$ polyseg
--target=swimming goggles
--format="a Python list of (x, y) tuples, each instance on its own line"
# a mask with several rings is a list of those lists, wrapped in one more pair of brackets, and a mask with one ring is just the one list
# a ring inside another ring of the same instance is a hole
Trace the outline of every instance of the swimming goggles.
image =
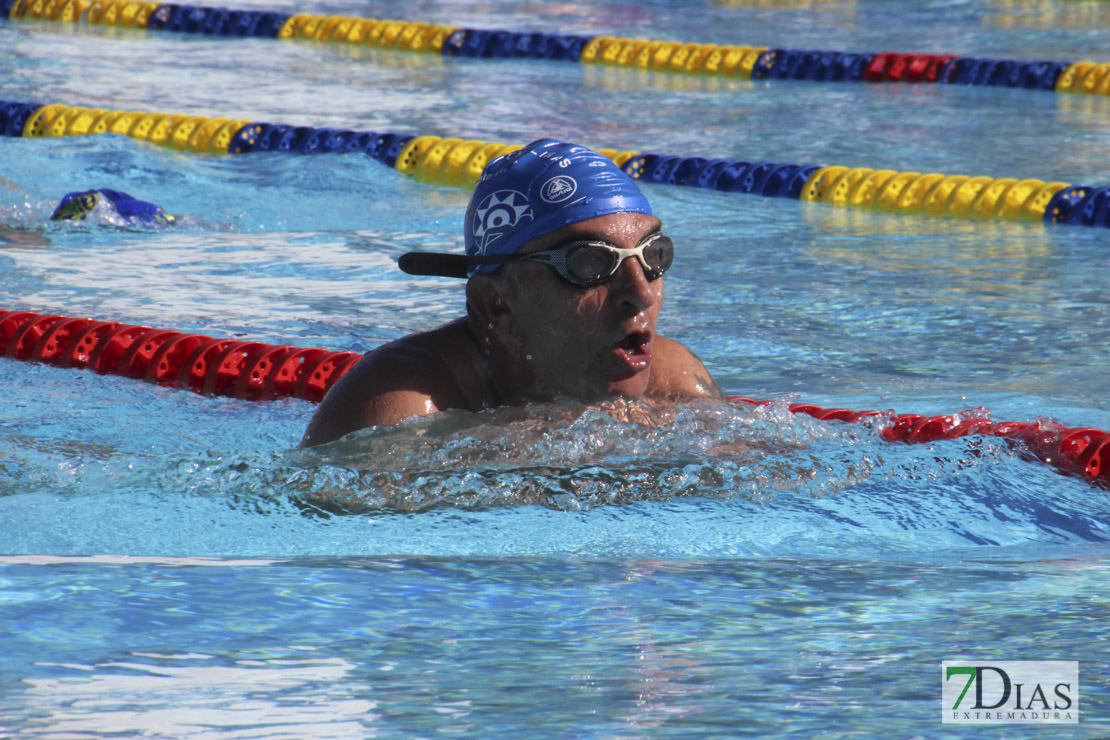
[(483, 264), (502, 264), (514, 261), (533, 261), (550, 266), (562, 278), (573, 285), (585, 288), (600, 285), (612, 277), (626, 258), (635, 257), (639, 260), (649, 281), (659, 278), (672, 265), (674, 249), (672, 240), (659, 232), (650, 235), (634, 248), (623, 249), (601, 240), (576, 240), (550, 249), (524, 254), (516, 254), (468, 257), (461, 255), (452, 255), (421, 253), (408, 253), (399, 260), (400, 268), (408, 274), (466, 277), (469, 266)]

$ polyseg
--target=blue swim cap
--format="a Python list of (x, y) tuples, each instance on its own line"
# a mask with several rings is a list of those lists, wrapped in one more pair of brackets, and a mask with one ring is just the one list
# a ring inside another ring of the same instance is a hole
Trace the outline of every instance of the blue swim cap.
[(65, 195), (51, 216), (51, 220), (82, 220), (95, 209), (98, 203), (105, 202), (111, 205), (119, 216), (135, 225), (148, 226), (167, 226), (176, 219), (154, 204), (136, 199), (126, 193), (107, 189), (72, 192)]
[[(476, 186), (467, 209), (464, 229), (466, 254), (471, 257), (514, 253), (532, 239), (568, 225), (596, 217), (623, 212), (653, 214), (649, 203), (631, 178), (607, 157), (586, 147), (550, 139), (540, 139), (521, 149), (497, 158), (488, 164)], [(469, 267), (469, 274), (495, 271), (499, 265), (478, 265)]]

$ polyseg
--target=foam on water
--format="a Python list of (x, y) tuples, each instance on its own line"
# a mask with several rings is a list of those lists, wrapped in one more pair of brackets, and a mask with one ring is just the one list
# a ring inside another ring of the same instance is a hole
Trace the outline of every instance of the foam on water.
[[(789, 556), (922, 557), (985, 547), (999, 552), (1106, 542), (1110, 497), (1080, 480), (1062, 477), (1001, 439), (974, 437), (922, 445), (890, 444), (880, 439), (881, 417), (864, 424), (819, 421), (789, 412), (784, 401), (753, 409), (744, 404), (689, 404), (666, 408), (644, 403), (617, 402), (591, 408), (555, 404), (473, 413), (449, 413), (355, 433), (335, 443), (306, 450), (289, 450), (280, 435), (248, 451), (231, 438), (215, 449), (202, 425), (220, 425), (218, 416), (183, 425), (181, 442), (193, 449), (125, 449), (74, 439), (61, 427), (27, 437), (11, 426), (2, 434), (9, 452), (0, 458), (0, 513), (27, 526), (7, 533), (8, 552), (187, 554), (199, 552), (231, 556), (421, 553), (440, 556), (543, 555), (650, 557)], [(298, 404), (270, 409), (268, 424), (298, 431)]]

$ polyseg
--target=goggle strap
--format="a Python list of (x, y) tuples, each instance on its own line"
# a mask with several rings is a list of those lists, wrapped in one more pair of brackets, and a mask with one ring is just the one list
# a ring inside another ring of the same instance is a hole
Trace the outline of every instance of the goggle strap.
[(414, 275), (460, 278), (466, 279), (471, 265), (501, 264), (518, 259), (519, 255), (470, 256), (444, 253), (410, 252), (401, 256), (398, 260), (398, 265), (403, 272)]
[[(512, 254), (504, 255), (470, 256), (454, 254), (421, 252), (409, 252), (399, 257), (398, 264), (403, 272), (414, 275), (460, 278), (464, 279), (468, 277), (469, 267), (475, 265), (503, 264), (520, 259), (551, 264), (550, 258), (542, 252), (527, 255)], [(647, 264), (642, 252), (637, 256), (643, 267)], [(656, 272), (657, 268), (648, 268), (650, 272)], [(595, 243), (593, 246), (612, 246)], [(666, 238), (661, 233), (655, 238)]]
[(450, 277), (455, 278), (467, 278), (470, 259), (464, 255), (440, 253), (410, 252), (401, 256), (398, 261), (398, 265), (403, 272), (413, 275)]

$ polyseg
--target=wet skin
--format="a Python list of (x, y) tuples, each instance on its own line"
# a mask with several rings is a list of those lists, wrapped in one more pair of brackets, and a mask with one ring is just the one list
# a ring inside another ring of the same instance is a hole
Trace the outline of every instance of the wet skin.
[[(611, 279), (598, 286), (583, 288), (566, 283), (550, 266), (529, 262), (514, 262), (493, 273), (478, 273), (467, 283), (468, 317), (392, 342), (368, 353), (330, 390), (309, 425), (301, 446), (322, 444), (364, 427), (398, 423), (406, 418), (451, 409), (479, 410), (503, 405), (562, 399), (593, 402), (616, 398), (655, 398), (669, 400), (720, 399), (720, 392), (702, 363), (683, 345), (655, 334), (656, 323), (663, 301), (665, 277), (649, 281), (637, 257), (626, 258)], [(530, 241), (520, 251), (526, 253), (552, 248), (577, 239), (603, 240), (621, 248), (633, 248), (661, 228), (658, 219), (643, 214), (619, 213), (576, 223)]]

